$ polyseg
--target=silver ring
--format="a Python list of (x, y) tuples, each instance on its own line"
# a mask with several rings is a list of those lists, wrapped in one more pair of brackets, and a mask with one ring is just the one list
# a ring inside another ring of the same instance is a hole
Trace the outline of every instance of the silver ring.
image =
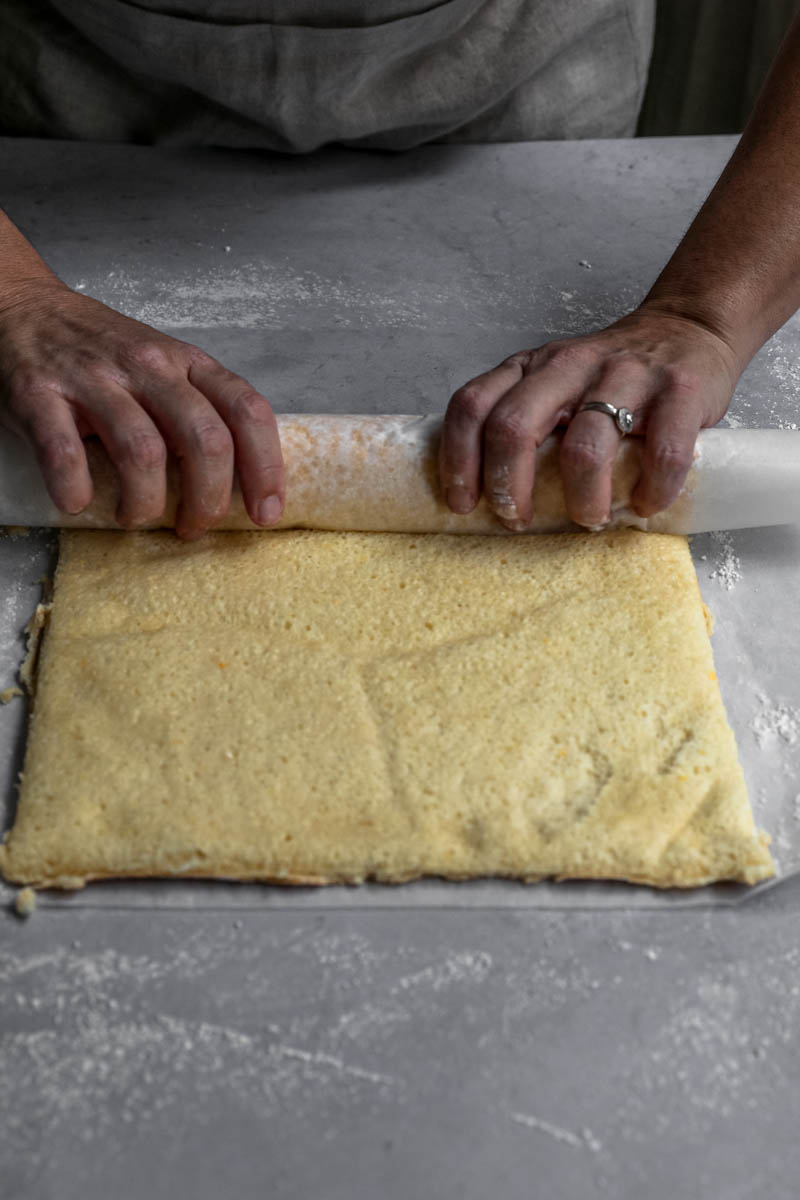
[(610, 403), (599, 401), (590, 401), (583, 405), (579, 412), (590, 410), (605, 413), (613, 418), (618, 430), (623, 437), (632, 432), (634, 421), (633, 413), (625, 407), (616, 407)]

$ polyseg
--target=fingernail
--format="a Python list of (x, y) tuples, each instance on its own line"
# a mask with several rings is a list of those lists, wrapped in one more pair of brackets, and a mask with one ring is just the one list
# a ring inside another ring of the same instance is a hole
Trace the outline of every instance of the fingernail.
[(475, 501), (471, 493), (465, 488), (461, 486), (451, 486), (446, 493), (446, 499), (450, 508), (457, 513), (465, 515), (471, 511), (475, 506)]
[(273, 494), (258, 503), (256, 510), (259, 524), (268, 525), (275, 523), (280, 517), (283, 510), (283, 504), (279, 496)]
[(601, 532), (606, 527), (611, 517), (607, 515), (600, 523), (591, 523), (583, 522), (583, 527), (589, 532)]
[(519, 519), (518, 511), (516, 503), (512, 495), (506, 490), (492, 489), (487, 496), (490, 506), (499, 518), (505, 522), (512, 522)]

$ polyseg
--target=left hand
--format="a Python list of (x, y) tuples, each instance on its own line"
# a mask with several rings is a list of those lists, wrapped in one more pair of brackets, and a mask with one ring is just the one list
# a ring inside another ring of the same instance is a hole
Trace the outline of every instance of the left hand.
[(514, 354), (493, 369), (470, 380), (455, 392), (446, 411), (440, 449), (440, 479), (449, 508), (462, 515), (474, 509), (482, 490), (491, 509), (508, 528), (522, 532), (534, 516), (532, 499), (536, 450), (557, 425), (568, 424), (561, 446), (560, 465), (568, 514), (577, 524), (599, 528), (610, 519), (612, 469), (621, 437), (613, 419), (604, 412), (579, 410), (591, 399), (630, 409), (634, 415), (633, 434), (645, 437), (641, 476), (631, 497), (634, 510), (644, 518), (666, 508), (677, 498), (691, 464), (698, 430), (716, 424), (725, 413), (742, 367), (732, 347), (704, 323), (646, 304), (602, 331), (585, 336), (550, 342), (538, 348)]

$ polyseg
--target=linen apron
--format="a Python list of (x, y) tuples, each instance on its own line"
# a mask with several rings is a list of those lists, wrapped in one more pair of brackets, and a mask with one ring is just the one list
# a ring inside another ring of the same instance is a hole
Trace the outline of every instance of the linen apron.
[(653, 34), (655, 0), (348, 0), (2, 0), (0, 7), (0, 134), (182, 146), (207, 145), (304, 153), (330, 143), (374, 149), (400, 150), (431, 142), (488, 142), (536, 139), (633, 136), (644, 90)]

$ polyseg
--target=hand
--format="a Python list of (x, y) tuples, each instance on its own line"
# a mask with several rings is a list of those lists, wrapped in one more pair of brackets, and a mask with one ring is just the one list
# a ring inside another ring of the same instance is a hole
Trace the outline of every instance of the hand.
[(578, 410), (589, 400), (599, 400), (630, 409), (634, 415), (633, 433), (645, 437), (642, 471), (632, 496), (633, 509), (643, 518), (662, 510), (676, 500), (690, 466), (699, 429), (716, 424), (726, 411), (742, 366), (724, 338), (698, 322), (657, 308), (643, 306), (606, 329), (578, 338), (550, 342), (539, 348), (515, 354), (493, 369), (476, 377), (456, 391), (447, 407), (440, 447), (440, 479), (450, 509), (461, 514), (473, 510), (482, 490), (490, 507), (509, 529), (523, 531), (531, 521), (536, 450), (557, 425), (567, 424), (559, 455), (567, 512), (574, 522), (589, 527), (603, 526), (610, 518), (612, 468), (621, 438), (613, 420), (603, 412)]
[(220, 520), (229, 508), (235, 465), (249, 517), (257, 524), (270, 525), (279, 519), (283, 507), (284, 471), (276, 420), (265, 397), (198, 347), (169, 337), (53, 280), (39, 280), (0, 302), (0, 422), (26, 439), (33, 446), (50, 495), (61, 512), (78, 513), (91, 502), (93, 491), (82, 437), (98, 435), (120, 476), (119, 524), (130, 529), (158, 520), (166, 504), (166, 459), (169, 450), (179, 461), (181, 493), (176, 523), (179, 536), (193, 539)]

